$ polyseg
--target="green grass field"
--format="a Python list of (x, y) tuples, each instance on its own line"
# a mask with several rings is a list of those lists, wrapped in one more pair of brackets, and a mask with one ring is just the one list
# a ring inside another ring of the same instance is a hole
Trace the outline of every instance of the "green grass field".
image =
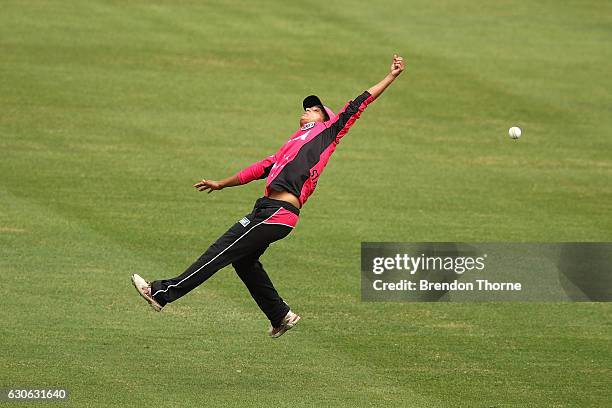
[[(0, 347), (0, 387), (69, 387), (69, 406), (352, 407), (608, 407), (612, 405), (612, 306), (604, 303), (360, 303), (360, 242), (364, 241), (543, 241), (612, 241), (612, 3), (600, 1), (482, 1), (294, 2), (96, 1), (3, 1), (0, 16)], [(266, 337), (267, 322), (232, 269), (226, 268), (185, 298), (156, 315), (137, 296), (128, 279), (135, 271), (153, 280), (178, 275), (236, 220), (248, 213), (264, 188), (260, 182), (203, 196), (190, 187), (200, 178), (222, 178), (272, 153), (297, 127), (302, 97), (315, 92), (336, 109), (382, 78), (395, 51), (405, 56), (408, 70), (366, 112), (339, 146), (292, 234), (269, 249), (262, 260), (281, 294), (304, 319), (296, 329), (275, 342)], [(513, 143), (506, 134), (510, 125), (522, 126), (523, 138)]]

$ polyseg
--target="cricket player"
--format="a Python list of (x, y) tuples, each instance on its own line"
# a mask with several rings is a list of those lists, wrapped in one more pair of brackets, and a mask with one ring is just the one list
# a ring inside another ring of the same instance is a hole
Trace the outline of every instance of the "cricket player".
[(384, 90), (404, 71), (405, 65), (402, 56), (394, 55), (389, 72), (382, 80), (349, 102), (336, 114), (314, 94), (303, 99), (303, 112), (300, 118), (300, 127), (282, 146), (276, 153), (243, 169), (236, 174), (220, 181), (204, 179), (193, 185), (198, 191), (212, 191), (245, 184), (258, 179), (266, 179), (265, 195), (257, 200), (251, 213), (242, 218), (204, 252), (202, 256), (177, 277), (148, 282), (136, 273), (132, 277), (132, 282), (139, 293), (155, 310), (160, 311), (168, 304), (177, 300), (210, 278), (215, 272), (231, 263), (253, 298), (270, 322), (269, 336), (276, 338), (295, 326), (300, 319), (283, 300), (277, 292), (259, 259), (270, 244), (287, 236), (296, 227), (301, 209), (315, 189), (319, 178), (338, 144), (369, 104), (381, 95)]

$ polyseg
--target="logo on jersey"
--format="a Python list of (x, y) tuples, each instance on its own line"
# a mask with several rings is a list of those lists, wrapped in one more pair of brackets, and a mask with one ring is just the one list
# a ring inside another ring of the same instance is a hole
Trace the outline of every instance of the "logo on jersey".
[(239, 222), (244, 226), (242, 227), (247, 227), (245, 226), (249, 225), (250, 221), (247, 217), (243, 217)]
[(317, 185), (320, 174), (319, 173), (316, 169), (312, 169), (311, 173), (310, 174), (310, 178), (313, 185), (313, 189)]
[(294, 138), (289, 141), (293, 141), (300, 140), (305, 140), (308, 136), (310, 132), (310, 130), (309, 130), (302, 135)]
[(315, 126), (316, 123), (314, 122), (309, 122), (302, 126), (301, 129), (302, 131), (310, 129)]

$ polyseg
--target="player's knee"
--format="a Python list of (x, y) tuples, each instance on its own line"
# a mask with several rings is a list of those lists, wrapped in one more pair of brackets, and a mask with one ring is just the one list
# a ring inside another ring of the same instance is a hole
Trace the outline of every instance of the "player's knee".
[(262, 268), (262, 264), (256, 259), (246, 258), (236, 261), (232, 262), (232, 265), (238, 273), (245, 273), (250, 271), (256, 268)]
[(244, 260), (233, 261), (232, 264), (233, 268), (239, 273), (248, 269), (249, 269), (249, 263)]

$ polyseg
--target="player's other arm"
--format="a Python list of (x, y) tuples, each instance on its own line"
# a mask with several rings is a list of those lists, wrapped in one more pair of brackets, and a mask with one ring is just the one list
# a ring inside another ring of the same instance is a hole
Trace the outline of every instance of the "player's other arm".
[(193, 187), (200, 191), (208, 191), (208, 193), (225, 188), (245, 184), (257, 179), (261, 179), (267, 177), (275, 161), (274, 156), (270, 156), (262, 160), (252, 164), (234, 175), (219, 181), (204, 179), (193, 185)]

